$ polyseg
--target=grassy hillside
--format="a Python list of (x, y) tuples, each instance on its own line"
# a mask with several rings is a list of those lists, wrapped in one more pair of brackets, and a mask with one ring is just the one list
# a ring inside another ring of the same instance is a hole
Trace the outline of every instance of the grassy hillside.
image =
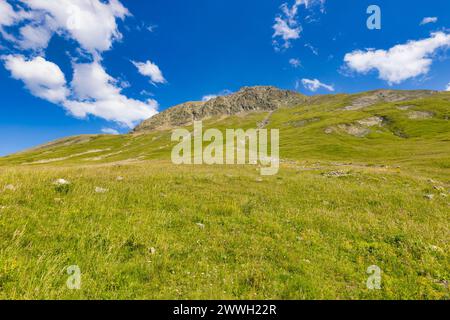
[[(212, 118), (204, 122), (207, 128), (253, 128), (269, 116), (267, 127), (280, 129), (280, 153), (282, 164), (278, 176), (261, 177), (255, 166), (176, 166), (170, 163), (171, 131), (156, 131), (139, 135), (87, 136), (68, 138), (25, 152), (0, 159), (0, 298), (84, 298), (223, 299), (340, 299), (351, 298), (449, 299), (448, 282), (450, 277), (449, 240), (450, 93), (438, 93), (428, 97), (396, 102), (380, 101), (362, 108), (356, 101), (372, 93), (354, 96), (344, 95), (316, 97), (300, 106), (279, 109), (270, 115), (266, 112)], [(78, 264), (82, 273), (82, 290), (68, 290), (66, 267)], [(382, 269), (382, 290), (367, 290), (367, 270), (373, 264)], [(62, 187), (53, 185), (56, 179), (67, 179), (71, 184)]]

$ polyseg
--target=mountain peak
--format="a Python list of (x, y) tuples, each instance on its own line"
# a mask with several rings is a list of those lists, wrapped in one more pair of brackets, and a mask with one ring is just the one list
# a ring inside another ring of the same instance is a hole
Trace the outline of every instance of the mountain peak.
[(229, 116), (243, 112), (262, 111), (271, 111), (283, 107), (293, 106), (305, 101), (306, 97), (298, 92), (280, 89), (273, 86), (253, 86), (251, 87), (242, 87), (238, 92), (223, 96), (217, 97), (205, 102), (187, 102), (170, 108), (144, 121), (133, 130), (134, 133), (138, 133), (156, 130), (161, 130), (188, 125), (197, 120), (201, 120), (216, 116)]

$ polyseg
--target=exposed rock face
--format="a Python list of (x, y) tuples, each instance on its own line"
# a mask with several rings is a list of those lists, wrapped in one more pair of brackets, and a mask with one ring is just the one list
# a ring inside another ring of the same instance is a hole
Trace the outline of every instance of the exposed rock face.
[(425, 111), (413, 111), (408, 114), (408, 118), (413, 120), (428, 119), (432, 118), (435, 115), (431, 112)]
[(206, 102), (188, 102), (173, 107), (143, 122), (132, 131), (138, 133), (154, 130), (161, 130), (188, 125), (197, 120), (201, 120), (215, 116), (227, 116), (237, 114), (242, 112), (261, 111), (272, 111), (282, 107), (294, 106), (302, 103), (307, 100), (306, 96), (293, 91), (283, 90), (269, 86), (259, 86), (255, 87), (244, 87), (239, 92), (225, 96), (221, 96), (210, 100)]
[(362, 126), (371, 127), (376, 126), (380, 126), (383, 124), (384, 120), (382, 117), (381, 117), (376, 116), (365, 119), (359, 120), (356, 122)]
[(344, 110), (349, 111), (360, 110), (375, 104), (385, 102), (397, 102), (409, 100), (413, 100), (428, 96), (437, 93), (437, 91), (423, 90), (407, 91), (385, 90), (377, 90), (366, 93), (352, 101), (352, 104), (343, 108)]
[(386, 121), (386, 119), (382, 117), (375, 116), (365, 119), (359, 120), (354, 123), (346, 124), (341, 124), (335, 127), (330, 127), (325, 129), (325, 133), (330, 134), (336, 132), (342, 131), (350, 135), (361, 138), (366, 136), (371, 133), (370, 128), (376, 126), (381, 128)]

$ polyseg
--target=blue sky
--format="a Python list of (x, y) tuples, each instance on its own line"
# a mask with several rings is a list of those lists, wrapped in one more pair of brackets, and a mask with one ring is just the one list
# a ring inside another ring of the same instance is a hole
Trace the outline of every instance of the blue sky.
[[(125, 133), (141, 120), (176, 104), (236, 91), (242, 86), (271, 85), (299, 91), (308, 95), (345, 92), (350, 93), (380, 88), (445, 90), (450, 84), (450, 3), (440, 0), (414, 1), (316, 0), (261, 1), (213, 0), (182, 1), (84, 0), (0, 0), (0, 134), (3, 138), (0, 147), (0, 156), (65, 136), (89, 133)], [(368, 30), (366, 23), (369, 16), (365, 11), (373, 3), (381, 8), (381, 30)]]

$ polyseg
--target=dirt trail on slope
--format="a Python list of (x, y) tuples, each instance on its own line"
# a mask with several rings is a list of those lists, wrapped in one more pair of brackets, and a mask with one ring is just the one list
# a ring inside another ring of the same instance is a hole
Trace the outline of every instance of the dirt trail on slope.
[(264, 118), (264, 120), (259, 123), (258, 124), (257, 129), (263, 129), (270, 123), (270, 119), (274, 111), (270, 111), (268, 115)]

